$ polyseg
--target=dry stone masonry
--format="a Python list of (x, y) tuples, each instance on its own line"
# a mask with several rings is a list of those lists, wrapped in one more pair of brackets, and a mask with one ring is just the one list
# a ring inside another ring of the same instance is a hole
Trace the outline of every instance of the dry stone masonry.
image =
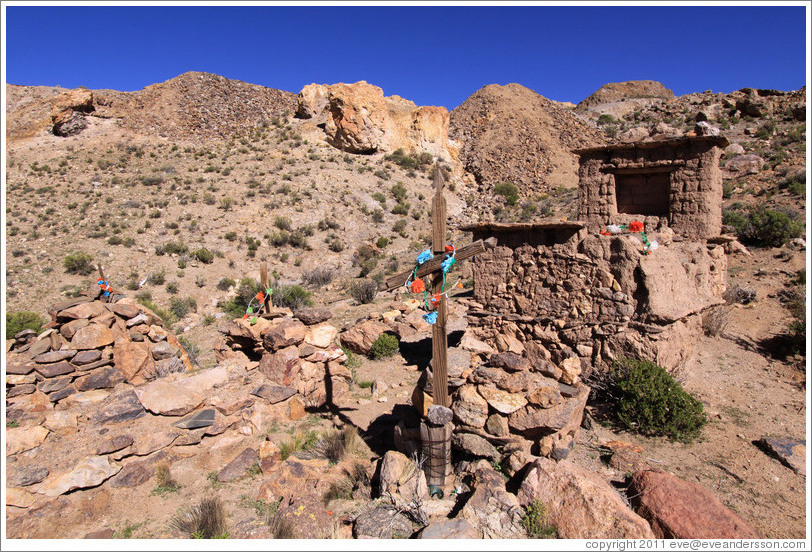
[(723, 136), (686, 136), (668, 140), (645, 141), (575, 150), (580, 156), (579, 179), (579, 216), (589, 223), (589, 231), (596, 232), (607, 224), (626, 224), (632, 220), (644, 220), (651, 229), (666, 226), (687, 239), (702, 239), (720, 235), (721, 229), (722, 183), (719, 161), (722, 151), (730, 142)]

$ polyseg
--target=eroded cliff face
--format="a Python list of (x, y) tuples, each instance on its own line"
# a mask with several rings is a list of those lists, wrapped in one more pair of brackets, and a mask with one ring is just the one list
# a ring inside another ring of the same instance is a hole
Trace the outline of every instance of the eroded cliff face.
[(328, 143), (339, 149), (352, 153), (390, 152), (399, 149), (409, 152), (427, 152), (448, 162), (458, 162), (460, 145), (448, 138), (449, 114), (445, 107), (431, 106), (418, 106), (414, 103), (398, 96), (383, 96), (383, 89), (363, 81), (352, 84), (341, 83), (329, 85), (312, 84), (304, 87), (298, 96), (297, 118), (312, 119), (324, 129)]

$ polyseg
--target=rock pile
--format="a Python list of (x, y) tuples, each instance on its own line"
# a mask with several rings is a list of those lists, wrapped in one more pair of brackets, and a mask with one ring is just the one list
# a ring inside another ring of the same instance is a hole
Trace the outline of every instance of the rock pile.
[(161, 319), (149, 310), (125, 298), (113, 303), (100, 301), (97, 297), (83, 296), (53, 306), (50, 312), (53, 320), (39, 336), (31, 330), (25, 330), (17, 334), (12, 342), (6, 369), (7, 398), (41, 392), (52, 403), (56, 403), (78, 392), (86, 392), (99, 389), (109, 389), (122, 382), (138, 385), (173, 372), (180, 372), (194, 368), (188, 354), (173, 334), (167, 330)]
[(268, 382), (252, 392), (274, 404), (285, 400), (297, 393), (304, 407), (320, 407), (343, 395), (349, 390), (352, 374), (343, 364), (348, 358), (335, 342), (339, 330), (326, 322), (333, 316), (328, 309), (310, 309), (297, 313), (296, 318), (289, 309), (273, 309), (269, 315), (274, 318), (235, 319), (222, 331), (227, 335), (221, 354), (227, 356), (229, 351), (240, 351), (249, 356), (260, 357), (258, 368)]

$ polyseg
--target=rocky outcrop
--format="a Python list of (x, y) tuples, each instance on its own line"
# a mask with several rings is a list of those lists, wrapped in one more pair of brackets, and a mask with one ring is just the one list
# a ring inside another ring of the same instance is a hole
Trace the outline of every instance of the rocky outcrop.
[(633, 512), (610, 485), (594, 473), (585, 470), (567, 461), (556, 462), (542, 457), (533, 463), (522, 483), (518, 495), (519, 502), (525, 507), (538, 500), (545, 506), (547, 524), (556, 528), (559, 538), (601, 539), (623, 539), (654, 538), (654, 534), (647, 521)]
[(745, 520), (727, 508), (708, 490), (700, 485), (680, 479), (666, 472), (658, 470), (646, 470), (634, 474), (631, 490), (638, 513), (649, 521), (657, 538), (696, 539), (757, 539), (762, 538)]
[(51, 116), (52, 130), (55, 135), (64, 137), (76, 135), (86, 128), (87, 124), (85, 114), (94, 111), (93, 98), (93, 91), (83, 88), (65, 92), (54, 100)]
[(328, 143), (341, 150), (353, 153), (391, 152), (400, 149), (410, 152), (426, 152), (450, 162), (457, 160), (459, 145), (448, 140), (449, 113), (444, 107), (428, 106), (418, 106), (412, 102), (398, 96), (384, 96), (381, 88), (363, 81), (352, 84), (341, 83), (330, 85), (313, 84), (305, 86), (298, 96), (297, 117), (313, 120), (318, 124), (323, 124)]
[(608, 83), (602, 86), (596, 91), (577, 105), (577, 109), (584, 110), (599, 105), (631, 99), (651, 98), (666, 99), (674, 98), (673, 90), (668, 89), (662, 84), (656, 81), (644, 80), (637, 81), (628, 81), (617, 83)]

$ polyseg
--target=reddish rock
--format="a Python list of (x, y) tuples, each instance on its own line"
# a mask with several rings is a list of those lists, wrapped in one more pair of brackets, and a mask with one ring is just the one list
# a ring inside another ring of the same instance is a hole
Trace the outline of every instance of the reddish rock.
[(257, 451), (252, 448), (246, 448), (217, 474), (217, 481), (224, 482), (228, 482), (233, 481), (245, 475), (250, 468), (259, 461), (259, 457)]
[(726, 507), (707, 489), (698, 484), (686, 481), (661, 470), (645, 470), (635, 474), (633, 478), (631, 492), (638, 513), (649, 521), (657, 538), (700, 539), (758, 539), (763, 537), (752, 529), (747, 522)]
[(356, 325), (352, 328), (342, 333), (340, 337), (341, 343), (352, 351), (358, 353), (366, 355), (370, 353), (373, 343), (384, 333), (390, 330), (386, 324), (370, 320), (365, 320)]
[(56, 363), (65, 360), (71, 359), (78, 352), (74, 349), (68, 349), (66, 350), (56, 350), (39, 354), (33, 357), (34, 362), (42, 364)]
[(66, 361), (63, 361), (52, 364), (43, 364), (35, 366), (35, 370), (41, 375), (46, 378), (50, 378), (71, 373), (75, 371), (75, 367)]
[(113, 355), (116, 368), (120, 370), (128, 381), (130, 381), (143, 370), (153, 363), (151, 353), (148, 345), (141, 343), (136, 343), (125, 340), (118, 340), (114, 343), (113, 350)]
[(114, 342), (114, 336), (112, 331), (106, 326), (94, 323), (78, 329), (75, 333), (71, 341), (71, 345), (74, 349), (81, 350), (100, 349)]
[(524, 507), (539, 499), (547, 508), (546, 524), (556, 527), (558, 538), (590, 539), (653, 538), (654, 534), (646, 520), (633, 512), (611, 486), (595, 473), (583, 469), (567, 461), (556, 462), (546, 458), (541, 458), (532, 463), (518, 493), (519, 501)]
[(294, 315), (302, 322), (307, 325), (314, 325), (323, 322), (332, 318), (332, 313), (329, 309), (323, 308), (318, 309), (312, 308), (308, 308), (295, 311)]
[(301, 367), (301, 362), (298, 355), (298, 349), (295, 347), (289, 347), (273, 353), (266, 353), (259, 362), (259, 371), (270, 381), (286, 387), (290, 386), (294, 383)]
[(67, 339), (72, 339), (77, 330), (81, 329), (89, 324), (89, 320), (85, 319), (77, 319), (62, 325), (60, 329), (60, 333)]
[(119, 302), (120, 303), (115, 303), (107, 304), (106, 307), (111, 311), (121, 317), (126, 319), (130, 319), (135, 317), (141, 312), (138, 306)]
[(294, 319), (284, 320), (277, 325), (263, 332), (262, 335), (263, 344), (266, 349), (272, 351), (276, 351), (283, 348), (299, 344), (303, 342), (307, 333), (307, 327), (299, 321)]
[(56, 314), (58, 318), (80, 319), (89, 319), (94, 318), (104, 313), (106, 309), (103, 303), (96, 301), (76, 305), (60, 311)]
[[(87, 350), (85, 351), (81, 351), (74, 356), (71, 363), (77, 366), (82, 366), (90, 364), (95, 362), (101, 359), (101, 351), (95, 350)], [(83, 370), (86, 368), (79, 368)]]

